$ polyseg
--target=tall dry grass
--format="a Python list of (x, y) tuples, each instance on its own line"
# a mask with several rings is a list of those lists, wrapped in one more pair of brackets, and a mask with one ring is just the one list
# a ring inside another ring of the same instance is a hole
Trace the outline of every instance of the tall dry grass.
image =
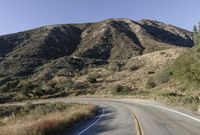
[(14, 116), (12, 116), (6, 117), (0, 120), (3, 125), (0, 125), (0, 135), (59, 135), (65, 131), (66, 133), (68, 128), (75, 123), (85, 119), (90, 118), (94, 116), (96, 112), (96, 107), (93, 105), (82, 105), (76, 104), (74, 105), (68, 109), (61, 112), (53, 112), (48, 114), (44, 116), (40, 115), (41, 116), (31, 115), (31, 114), (27, 116), (18, 118)]

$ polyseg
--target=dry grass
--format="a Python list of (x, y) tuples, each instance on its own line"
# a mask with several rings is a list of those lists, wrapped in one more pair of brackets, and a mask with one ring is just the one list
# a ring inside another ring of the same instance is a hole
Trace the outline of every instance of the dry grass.
[(19, 117), (11, 116), (0, 119), (0, 123), (4, 123), (0, 126), (0, 135), (50, 135), (56, 135), (60, 134), (67, 129), (72, 125), (77, 122), (94, 116), (96, 112), (96, 107), (92, 105), (84, 105), (76, 104), (71, 107), (63, 111), (59, 112), (60, 111), (50, 113), (44, 116), (42, 115), (30, 115), (32, 114), (23, 117)]
[[(94, 68), (89, 70), (88, 73), (90, 74), (86, 74), (79, 77), (74, 77), (73, 80), (75, 82), (80, 82), (82, 83), (87, 82), (87, 77), (91, 75), (100, 75), (100, 76), (97, 80), (98, 84), (92, 84), (91, 87), (95, 85), (97, 87), (94, 89), (99, 90), (94, 94), (103, 95), (108, 95), (107, 90), (113, 86), (119, 85), (123, 85), (129, 87), (133, 89), (137, 88), (140, 90), (145, 90), (146, 83), (149, 78), (158, 72), (170, 63), (172, 63), (181, 53), (185, 51), (185, 49), (183, 48), (178, 48), (174, 49), (171, 49), (159, 51), (142, 55), (143, 56), (134, 57), (133, 59), (129, 60), (127, 64), (124, 66), (122, 71), (118, 72), (111, 71), (106, 69), (107, 68)], [(134, 66), (139, 66), (134, 71), (130, 71), (129, 68), (136, 67)], [(105, 94), (104, 92), (105, 89)]]

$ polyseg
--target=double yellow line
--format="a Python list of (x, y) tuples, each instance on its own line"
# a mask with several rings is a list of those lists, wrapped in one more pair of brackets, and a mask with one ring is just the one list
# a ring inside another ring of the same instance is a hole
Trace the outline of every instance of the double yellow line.
[(134, 113), (127, 105), (126, 108), (128, 108), (128, 109), (131, 113), (133, 117), (134, 121), (135, 119), (136, 131), (136, 135), (144, 135), (144, 131), (143, 130), (140, 122), (136, 114), (137, 113)]

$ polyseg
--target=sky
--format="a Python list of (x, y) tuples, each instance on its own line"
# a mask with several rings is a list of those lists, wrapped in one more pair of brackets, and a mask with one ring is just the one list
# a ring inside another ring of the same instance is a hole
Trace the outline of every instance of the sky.
[(142, 19), (150, 19), (159, 21), (178, 26), (188, 30), (192, 30), (193, 25), (197, 24), (200, 20), (200, 0), (0, 0), (0, 35), (13, 33), (30, 29), (46, 25), (59, 24), (75, 23), (94, 22), (99, 21), (110, 18), (129, 18), (136, 21)]

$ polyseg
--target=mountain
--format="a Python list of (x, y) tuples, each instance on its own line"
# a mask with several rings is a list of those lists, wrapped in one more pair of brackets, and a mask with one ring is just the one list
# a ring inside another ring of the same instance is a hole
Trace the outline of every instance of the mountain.
[(129, 19), (125, 19), (110, 19), (95, 23), (75, 24), (67, 24), (47, 26), (42, 27), (18, 33), (0, 36), (0, 81), (1, 91), (4, 92), (10, 91), (11, 92), (21, 90), (22, 80), (33, 78), (42, 82), (46, 82), (52, 79), (56, 76), (73, 76), (77, 74), (83, 74), (89, 68), (100, 67), (116, 61), (125, 62), (137, 56), (161, 50), (183, 47), (193, 47), (192, 32), (179, 28), (175, 26), (152, 20), (141, 20), (137, 22)]

